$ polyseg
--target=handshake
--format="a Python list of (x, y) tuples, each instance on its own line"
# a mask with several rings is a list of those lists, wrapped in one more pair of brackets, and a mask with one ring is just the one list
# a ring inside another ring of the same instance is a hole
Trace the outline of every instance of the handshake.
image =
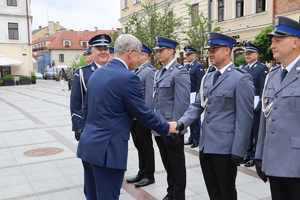
[(174, 121), (172, 122), (168, 122), (169, 124), (169, 133), (175, 134), (179, 134), (180, 132), (184, 130), (184, 124), (180, 122), (176, 122)]

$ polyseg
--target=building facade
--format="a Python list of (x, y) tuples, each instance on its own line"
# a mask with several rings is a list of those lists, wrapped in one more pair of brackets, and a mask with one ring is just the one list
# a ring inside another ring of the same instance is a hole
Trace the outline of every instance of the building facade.
[(32, 18), (30, 8), (31, 0), (0, 0), (0, 58), (3, 62), (0, 67), (0, 77), (1, 77), (7, 74), (18, 75), (22, 75), (29, 76), (33, 71), (32, 49), (31, 46), (31, 30)]
[(45, 37), (39, 38), (33, 41), (33, 53), (37, 61), (38, 72), (43, 73), (50, 67), (57, 67), (61, 66), (70, 67), (74, 61), (78, 59), (82, 53), (83, 49), (88, 48), (88, 40), (94, 36), (103, 33), (107, 34), (111, 34), (114, 30), (106, 30), (84, 31), (62, 30), (48, 36), (47, 34)]
[(50, 36), (57, 32), (62, 30), (66, 30), (67, 29), (58, 22), (58, 21), (56, 22), (52, 21), (48, 21), (48, 25), (44, 27), (40, 26), (39, 25), (38, 29), (32, 31), (32, 40), (34, 41), (40, 38), (47, 37), (45, 36)]
[[(191, 22), (193, 20), (188, 15), (188, 11), (186, 5), (187, 3), (192, 5), (194, 12), (202, 13), (205, 17), (210, 18), (212, 22), (221, 29), (221, 32), (232, 36), (240, 41), (253, 40), (258, 33), (265, 27), (273, 25), (275, 20), (276, 16), (281, 15), (287, 16), (299, 20), (300, 12), (300, 0), (172, 0), (147, 0), (157, 4), (158, 5), (163, 5), (169, 2), (175, 15), (183, 20), (183, 24), (177, 32), (183, 33)], [(123, 30), (129, 18), (133, 13), (142, 12), (141, 1), (133, 0), (121, 0), (121, 16), (120, 20)], [(181, 33), (181, 38), (185, 37)], [(160, 8), (164, 6), (159, 6)]]
[(185, 32), (191, 23), (191, 18), (188, 13), (188, 8), (187, 4), (188, 4), (192, 5), (194, 10), (199, 14), (203, 13), (204, 17), (208, 15), (208, 1), (198, 0), (143, 0), (121, 0), (121, 15), (120, 22), (123, 30), (124, 32), (126, 30), (126, 26), (129, 19), (134, 13), (137, 13), (142, 14), (143, 10), (142, 9), (142, 3), (149, 2), (155, 3), (159, 11), (162, 12), (167, 7), (165, 6), (170, 6), (170, 7), (175, 15), (175, 17), (180, 19), (182, 23), (182, 24), (175, 32), (178, 38), (178, 40), (183, 41), (185, 37)]

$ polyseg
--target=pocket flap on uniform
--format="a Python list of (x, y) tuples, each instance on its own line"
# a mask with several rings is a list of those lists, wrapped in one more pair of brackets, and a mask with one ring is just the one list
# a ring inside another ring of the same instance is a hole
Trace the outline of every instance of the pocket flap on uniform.
[(291, 137), (291, 147), (293, 148), (300, 149), (300, 137)]
[(162, 81), (159, 85), (159, 87), (171, 87), (171, 81)]

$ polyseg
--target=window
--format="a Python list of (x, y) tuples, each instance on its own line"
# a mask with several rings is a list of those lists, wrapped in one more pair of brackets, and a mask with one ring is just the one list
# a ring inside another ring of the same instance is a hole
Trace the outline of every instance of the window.
[(218, 0), (218, 19), (219, 23), (220, 21), (224, 21), (224, 0)]
[(18, 27), (18, 23), (8, 23), (8, 32), (9, 40), (19, 40), (19, 34)]
[(141, 2), (141, 0), (133, 0), (133, 4), (137, 4)]
[(266, 1), (264, 0), (256, 0), (256, 13), (264, 12), (266, 8)]
[(244, 0), (236, 0), (236, 16), (237, 18), (240, 17), (244, 16)]
[(121, 9), (125, 9), (128, 8), (128, 0), (121, 0)]
[(17, 6), (17, 0), (7, 0), (7, 6)]
[(191, 7), (191, 23), (194, 24), (195, 24), (196, 20), (195, 22), (196, 19), (199, 15), (199, 4), (197, 3), (198, 4), (193, 4)]
[(65, 40), (63, 41), (63, 45), (66, 49), (67, 48), (71, 47), (71, 41), (69, 40)]
[(64, 63), (64, 54), (59, 54), (59, 62)]
[(87, 48), (88, 44), (88, 42), (86, 41), (80, 41), (80, 43), (81, 47), (86, 48)]

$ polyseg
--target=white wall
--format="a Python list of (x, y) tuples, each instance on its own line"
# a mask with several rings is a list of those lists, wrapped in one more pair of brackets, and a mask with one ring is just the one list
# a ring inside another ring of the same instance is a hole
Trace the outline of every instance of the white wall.
[[(51, 61), (55, 60), (55, 65), (66, 65), (71, 66), (72, 62), (75, 60), (77, 60), (82, 53), (82, 50), (51, 50)], [(59, 54), (64, 54), (64, 63), (59, 62)]]
[[(31, 39), (31, 18), (29, 21), (29, 31), (27, 30), (26, 7), (26, 1), (24, 0), (17, 0), (17, 7), (9, 6), (7, 6), (7, 0), (0, 0), (0, 43), (7, 43), (14, 44), (12, 43), (21, 44), (28, 43), (28, 31), (30, 36), (30, 41)], [(19, 40), (8, 40), (8, 24), (9, 22), (14, 23), (18, 23), (19, 35)], [(29, 12), (30, 10), (30, 0), (28, 0), (29, 6)]]
[[(26, 15), (26, 0), (17, 0), (17, 7), (13, 6), (7, 6), (7, 0), (0, 0), (0, 13), (2, 14), (19, 15)], [(29, 8), (29, 15), (31, 12), (30, 6), (31, 4), (31, 0), (28, 0)]]

